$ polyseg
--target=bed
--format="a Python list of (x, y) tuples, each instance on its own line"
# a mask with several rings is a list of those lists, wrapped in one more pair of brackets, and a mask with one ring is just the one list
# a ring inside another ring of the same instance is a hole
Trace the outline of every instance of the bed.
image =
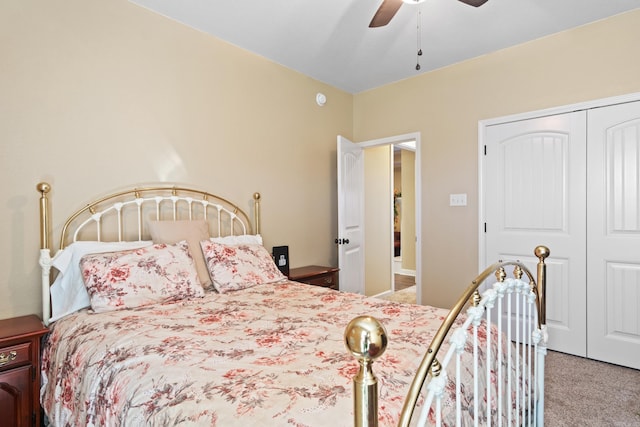
[[(62, 225), (58, 249), (52, 257), (49, 184), (40, 183), (40, 211), (43, 318), (51, 329), (43, 345), (41, 401), (47, 425), (96, 425), (317, 426), (368, 425), (542, 425), (544, 402), (544, 262), (549, 249), (537, 247), (538, 278), (520, 261), (499, 262), (482, 272), (452, 309), (398, 303), (290, 281), (278, 271), (260, 236), (260, 195), (255, 193), (250, 207), (252, 218), (235, 203), (200, 189), (164, 185), (129, 189), (97, 198), (69, 216)], [(503, 296), (522, 296), (522, 321), (503, 320)], [(495, 285), (485, 283), (496, 271)], [(509, 265), (516, 267), (512, 274), (504, 269)]]

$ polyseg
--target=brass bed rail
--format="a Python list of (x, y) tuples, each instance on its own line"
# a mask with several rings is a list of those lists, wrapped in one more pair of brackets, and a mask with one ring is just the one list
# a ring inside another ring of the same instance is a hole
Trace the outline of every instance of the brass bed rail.
[[(506, 276), (504, 268), (508, 266), (514, 266), (519, 275), (526, 274), (529, 279), (531, 290), (536, 296), (535, 301), (539, 328), (544, 330), (546, 322), (546, 268), (545, 259), (551, 254), (546, 246), (537, 246), (533, 252), (538, 259), (536, 279), (525, 265), (518, 261), (500, 261), (488, 267), (474, 279), (450, 311), (431, 342), (419, 366), (404, 403), (398, 426), (407, 427), (411, 421), (417, 401), (429, 373), (436, 377), (442, 368), (436, 357), (447, 335), (464, 307), (480, 300), (478, 289), (490, 275), (495, 273), (499, 281), (503, 281)], [(369, 317), (359, 317), (351, 321), (345, 330), (345, 343), (348, 349), (359, 362), (360, 370), (354, 379), (354, 426), (359, 427), (374, 427), (378, 425), (377, 406), (377, 379), (372, 369), (373, 361), (384, 353), (387, 343), (386, 330), (376, 319)]]
[[(130, 197), (127, 203), (134, 203), (140, 200), (150, 201), (154, 200), (154, 195), (163, 194), (162, 199), (166, 201), (170, 199), (188, 201), (196, 204), (200, 203), (205, 205), (204, 215), (206, 220), (206, 205), (218, 206), (218, 210), (223, 209), (238, 218), (240, 222), (246, 229), (244, 234), (252, 234), (251, 221), (249, 215), (235, 204), (224, 198), (202, 190), (179, 186), (150, 186), (148, 187), (139, 187), (110, 194), (93, 201), (69, 216), (63, 226), (58, 249), (64, 249), (66, 242), (69, 237), (69, 230), (72, 223), (84, 214), (92, 215), (96, 214), (96, 209), (102, 205), (107, 204), (107, 209), (114, 207), (119, 200)], [(42, 182), (37, 185), (37, 190), (41, 193), (40, 204), (41, 249), (50, 248), (49, 238), (50, 234), (50, 216), (48, 202), (48, 194), (52, 188), (47, 182)], [(255, 192), (253, 196), (254, 202), (254, 215), (255, 233), (260, 234), (260, 193)], [(177, 214), (174, 207), (174, 220)], [(149, 199), (144, 199), (145, 195), (149, 195)], [(199, 199), (193, 198), (198, 195)], [(191, 205), (189, 213), (191, 214)]]

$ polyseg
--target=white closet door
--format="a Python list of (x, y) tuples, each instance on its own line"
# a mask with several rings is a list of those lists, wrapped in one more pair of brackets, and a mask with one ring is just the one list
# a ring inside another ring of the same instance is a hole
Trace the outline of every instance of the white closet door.
[(586, 112), (580, 111), (571, 113), (488, 126), (485, 133), (486, 155), (483, 163), (484, 215), (486, 225), (485, 244), (485, 265), (499, 260), (520, 260), (534, 271), (537, 260), (532, 253), (536, 245), (545, 245), (551, 249), (551, 255), (547, 262), (547, 324), (549, 328), (549, 348), (582, 356), (586, 356), (586, 236), (585, 201), (586, 161)]
[(588, 357), (640, 369), (640, 113), (640, 101), (589, 110), (588, 115), (588, 241), (587, 261), (588, 293), (588, 304), (587, 349)]

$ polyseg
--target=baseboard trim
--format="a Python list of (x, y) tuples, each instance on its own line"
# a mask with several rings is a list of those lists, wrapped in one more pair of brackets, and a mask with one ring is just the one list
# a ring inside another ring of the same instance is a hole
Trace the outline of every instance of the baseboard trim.
[(393, 294), (394, 292), (390, 290), (371, 296), (374, 298), (379, 298)]

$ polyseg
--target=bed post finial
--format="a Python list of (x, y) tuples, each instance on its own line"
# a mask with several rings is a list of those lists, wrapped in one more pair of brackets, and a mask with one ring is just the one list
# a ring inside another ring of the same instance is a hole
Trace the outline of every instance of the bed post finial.
[(360, 366), (359, 371), (353, 379), (354, 391), (354, 427), (378, 427), (378, 396), (377, 379), (372, 370), (372, 363), (385, 352), (387, 345), (387, 333), (382, 324), (376, 319), (370, 316), (360, 316), (351, 320), (347, 326), (344, 335), (346, 347), (358, 361)]
[(260, 234), (261, 230), (260, 229), (260, 202), (261, 196), (259, 192), (255, 192), (253, 195), (254, 203), (254, 218), (255, 230), (255, 234)]
[(41, 249), (49, 249), (49, 220), (48, 201), (47, 194), (51, 189), (51, 185), (45, 182), (41, 182), (37, 184), (37, 190), (41, 193), (40, 204), (40, 235)]
[(546, 325), (546, 267), (545, 260), (550, 254), (549, 248), (541, 245), (536, 247), (534, 251), (535, 256), (539, 259), (537, 266), (537, 279), (539, 306), (539, 321), (540, 325)]

